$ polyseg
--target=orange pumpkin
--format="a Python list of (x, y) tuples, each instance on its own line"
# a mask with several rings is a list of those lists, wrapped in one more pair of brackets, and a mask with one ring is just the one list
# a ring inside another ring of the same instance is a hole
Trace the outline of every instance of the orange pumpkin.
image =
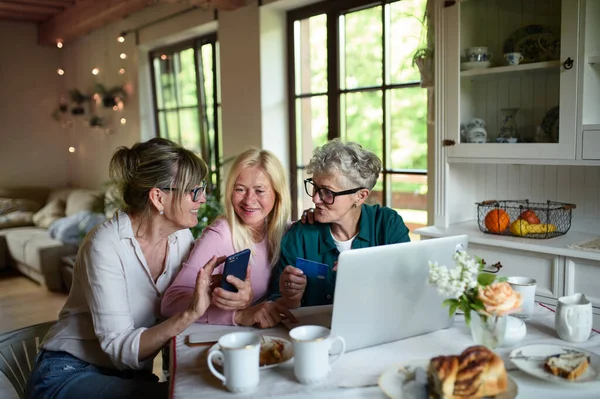
[(488, 230), (493, 233), (500, 233), (507, 229), (510, 223), (510, 218), (508, 214), (504, 210), (500, 209), (495, 209), (488, 212), (485, 218), (485, 225)]

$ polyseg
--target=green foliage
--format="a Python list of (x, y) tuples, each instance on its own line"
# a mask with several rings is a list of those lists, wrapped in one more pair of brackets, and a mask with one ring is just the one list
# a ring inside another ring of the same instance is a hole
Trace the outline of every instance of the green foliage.
[(223, 213), (223, 207), (221, 203), (217, 192), (213, 191), (213, 192), (206, 195), (207, 202), (202, 205), (198, 212), (198, 224), (194, 227), (190, 229), (195, 239), (196, 238), (200, 237), (204, 228), (211, 224), (215, 219)]

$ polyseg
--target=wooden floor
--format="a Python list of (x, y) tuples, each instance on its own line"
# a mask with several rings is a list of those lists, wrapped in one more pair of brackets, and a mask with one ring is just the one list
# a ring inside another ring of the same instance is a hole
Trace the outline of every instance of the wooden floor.
[[(52, 292), (10, 268), (0, 271), (0, 333), (10, 331), (31, 325), (48, 321), (56, 320), (60, 311), (68, 298), (68, 294)], [(162, 359), (160, 355), (154, 359), (154, 373), (164, 380), (162, 372)]]

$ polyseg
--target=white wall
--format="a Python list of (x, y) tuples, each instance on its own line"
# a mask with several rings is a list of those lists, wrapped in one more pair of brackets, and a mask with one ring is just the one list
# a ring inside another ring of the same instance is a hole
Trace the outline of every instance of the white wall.
[(66, 186), (68, 182), (67, 160), (70, 155), (67, 150), (67, 133), (50, 117), (58, 103), (57, 94), (60, 90), (60, 79), (56, 72), (59, 62), (59, 55), (55, 48), (37, 46), (37, 30), (35, 25), (14, 23), (0, 22), (0, 53), (3, 57), (0, 67), (0, 187), (33, 186)]

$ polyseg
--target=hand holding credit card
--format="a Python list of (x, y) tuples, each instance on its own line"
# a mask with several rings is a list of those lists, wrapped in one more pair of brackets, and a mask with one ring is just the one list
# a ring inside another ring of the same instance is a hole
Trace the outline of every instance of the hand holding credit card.
[(325, 264), (300, 258), (297, 258), (295, 267), (301, 269), (307, 277), (316, 277), (320, 279), (325, 279), (327, 275), (329, 270), (329, 266)]

